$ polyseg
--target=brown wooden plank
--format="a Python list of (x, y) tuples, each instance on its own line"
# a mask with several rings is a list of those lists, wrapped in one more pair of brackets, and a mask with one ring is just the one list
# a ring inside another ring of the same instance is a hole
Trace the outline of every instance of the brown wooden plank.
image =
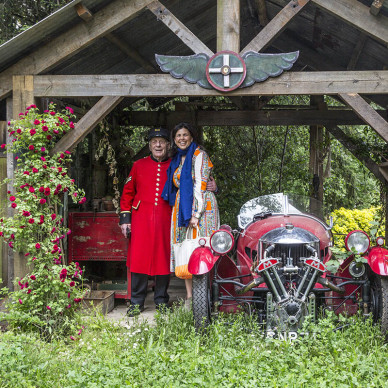
[(34, 84), (32, 75), (18, 75), (13, 77), (13, 97), (12, 102), (13, 106), (12, 110), (14, 119), (19, 119), (19, 113), (24, 113), (27, 107), (34, 103)]
[(217, 0), (217, 51), (228, 50), (233, 51), (239, 54), (240, 48), (240, 0)]
[(94, 15), (92, 20), (86, 24), (82, 22), (52, 40), (47, 44), (39, 48), (31, 54), (24, 57), (18, 62), (0, 74), (0, 99), (4, 98), (12, 90), (12, 74), (38, 74), (48, 70), (60, 62), (76, 53), (107, 33), (119, 27), (134, 17), (151, 1), (149, 0), (135, 0), (131, 1), (123, 0), (117, 0), (112, 2)]
[(248, 51), (261, 51), (275, 39), (285, 28), (288, 22), (302, 10), (311, 0), (292, 0), (277, 14), (243, 50), (241, 50), (241, 54), (242, 54)]
[(256, 95), (323, 94), (357, 93), (364, 94), (388, 94), (388, 71), (383, 71), (313, 72), (285, 72), (281, 76), (269, 79), (263, 83), (259, 83), (247, 88), (240, 88), (228, 93), (221, 93), (216, 90), (202, 88), (195, 84), (190, 84), (183, 80), (174, 78), (167, 74), (109, 75), (42, 75), (34, 76), (34, 95), (38, 97), (45, 97), (118, 96), (146, 97), (151, 96), (157, 97), (192, 96), (208, 96), (225, 95), (229, 96)]
[(79, 17), (86, 22), (89, 22), (93, 17), (92, 13), (83, 3), (79, 3), (74, 6), (76, 10)]
[(355, 93), (340, 93), (339, 95), (344, 102), (347, 103), (364, 122), (371, 126), (387, 143), (388, 141), (388, 122), (382, 117), (359, 95)]
[(386, 45), (388, 42), (388, 18), (382, 15), (376, 17), (370, 14), (369, 8), (358, 1), (352, 0), (312, 0), (316, 5), (341, 19), (347, 23), (355, 27), (364, 33), (381, 42)]
[(267, 11), (266, 2), (265, 0), (256, 0), (255, 2), (258, 13), (259, 22), (262, 27), (266, 26), (269, 22)]
[[(343, 125), (358, 125), (363, 124), (363, 120), (358, 117), (352, 110), (330, 110), (326, 111), (310, 110), (285, 110), (267, 109), (263, 110), (240, 110), (196, 111), (197, 126), (228, 126), (251, 125), (279, 126), (282, 125), (322, 125), (326, 126)], [(166, 123), (189, 122), (192, 120), (192, 113), (188, 111), (159, 112), (153, 111), (137, 111), (125, 114), (125, 119), (132, 125), (158, 126)], [(377, 114), (384, 116), (386, 111), (380, 110)]]
[(49, 154), (53, 155), (58, 152), (69, 150), (75, 147), (78, 143), (82, 141), (85, 136), (94, 129), (96, 125), (120, 103), (124, 98), (120, 96), (107, 96), (102, 98), (79, 120), (75, 126), (75, 130), (71, 131), (58, 141), (54, 148)]
[(365, 45), (367, 38), (367, 37), (364, 33), (360, 33), (360, 36), (353, 51), (352, 55), (347, 67), (347, 70), (354, 70), (355, 68), (361, 53)]
[(213, 52), (199, 39), (179, 20), (164, 6), (160, 2), (156, 0), (147, 5), (147, 8), (156, 15), (157, 19), (163, 22), (166, 26), (170, 28), (173, 33), (179, 38), (195, 53), (205, 53), (212, 57)]

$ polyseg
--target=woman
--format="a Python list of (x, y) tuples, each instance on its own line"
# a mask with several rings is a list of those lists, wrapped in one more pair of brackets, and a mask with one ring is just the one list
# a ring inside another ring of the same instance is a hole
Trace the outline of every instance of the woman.
[[(197, 134), (192, 126), (187, 123), (181, 123), (176, 125), (171, 134), (172, 140), (172, 148), (173, 158), (167, 172), (168, 178), (162, 194), (162, 198), (168, 201), (173, 208), (171, 224), (171, 263), (170, 268), (173, 273), (175, 270), (175, 261), (173, 248), (173, 244), (183, 241), (186, 237), (187, 228), (190, 227), (194, 228), (198, 227), (201, 236), (210, 236), (213, 232), (219, 228), (219, 215), (217, 203), (214, 193), (206, 190), (206, 186), (211, 174), (213, 166), (206, 152), (198, 145)], [(185, 304), (186, 308), (190, 308), (192, 297), (192, 279), (185, 279), (185, 284), (187, 293)], [(197, 230), (193, 229), (193, 237), (195, 238)]]

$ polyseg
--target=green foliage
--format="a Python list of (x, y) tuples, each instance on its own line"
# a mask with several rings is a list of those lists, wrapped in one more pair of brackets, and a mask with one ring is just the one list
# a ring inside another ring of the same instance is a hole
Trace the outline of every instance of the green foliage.
[(41, 342), (37, 336), (20, 334), (16, 331), (0, 334), (0, 384), (4, 387), (26, 386), (53, 387), (143, 387), (318, 387), (381, 387), (386, 385), (388, 374), (386, 366), (388, 359), (387, 347), (377, 325), (373, 326), (370, 320), (365, 321), (357, 316), (350, 319), (329, 315), (317, 324), (305, 324), (304, 335), (292, 342), (278, 339), (266, 338), (255, 319), (242, 315), (223, 315), (211, 325), (206, 335), (197, 335), (193, 327), (191, 314), (180, 309), (172, 313), (157, 316), (155, 326), (138, 320), (132, 327), (123, 327), (108, 321), (100, 316), (89, 318), (81, 335), (76, 335), (75, 342), (54, 341), (50, 343)]
[(45, 338), (66, 335), (74, 331), (74, 323), (77, 319), (77, 312), (83, 291), (75, 286), (82, 281), (82, 271), (77, 262), (64, 266), (63, 249), (63, 239), (71, 232), (64, 224), (64, 219), (59, 215), (64, 195), (68, 195), (74, 202), (81, 203), (86, 201), (82, 190), (78, 190), (66, 172), (71, 161), (70, 152), (60, 152), (50, 156), (50, 152), (59, 138), (73, 128), (71, 107), (63, 113), (56, 113), (52, 104), (42, 115), (33, 104), (25, 113), (21, 113), (18, 120), (10, 122), (8, 131), (13, 140), (10, 144), (0, 146), (9, 153), (16, 154), (17, 166), (13, 178), (14, 193), (8, 192), (8, 206), (14, 209), (12, 216), (0, 219), (0, 234), (9, 247), (23, 253), (31, 272), (21, 279), (15, 279), (16, 291), (9, 294), (7, 307), (10, 313), (4, 317), (13, 327), (18, 327), (26, 331), (37, 331)]

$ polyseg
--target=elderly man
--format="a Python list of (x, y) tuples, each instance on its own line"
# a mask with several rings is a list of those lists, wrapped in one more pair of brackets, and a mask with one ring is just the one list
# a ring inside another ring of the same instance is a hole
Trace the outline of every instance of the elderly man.
[[(168, 157), (169, 141), (169, 132), (163, 128), (154, 128), (148, 133), (149, 147), (152, 155), (139, 160), (134, 163), (129, 176), (124, 186), (120, 204), (121, 212), (119, 222), (123, 235), (127, 237), (131, 232), (131, 243), (128, 253), (131, 275), (131, 302), (127, 315), (132, 316), (144, 310), (144, 302), (147, 294), (148, 276), (155, 276), (154, 302), (157, 308), (166, 307), (170, 298), (167, 292), (170, 276), (170, 236), (171, 208), (168, 203), (161, 198), (161, 193), (167, 179), (167, 172), (170, 162)], [(213, 180), (208, 183), (207, 189), (214, 192), (217, 188)]]
[(170, 230), (171, 208), (167, 202), (162, 199), (160, 195), (167, 178), (166, 172), (171, 160), (167, 156), (169, 144), (169, 132), (163, 128), (155, 128), (149, 132), (148, 137), (151, 156), (139, 160), (134, 163), (123, 190), (120, 205), (121, 210), (120, 217), (120, 227), (125, 237), (131, 232), (131, 244), (128, 252), (131, 275), (131, 304), (128, 311), (128, 315), (133, 315), (144, 310), (144, 303), (146, 295), (149, 276), (155, 276), (154, 300), (157, 307), (166, 306), (169, 300), (169, 296), (167, 292), (170, 276)]

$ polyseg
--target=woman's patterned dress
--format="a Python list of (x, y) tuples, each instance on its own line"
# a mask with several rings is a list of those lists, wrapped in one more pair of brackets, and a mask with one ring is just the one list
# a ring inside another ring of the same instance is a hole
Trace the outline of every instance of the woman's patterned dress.
[[(206, 191), (207, 182), (211, 174), (213, 166), (208, 155), (198, 147), (194, 153), (192, 161), (192, 175), (194, 187), (193, 194), (193, 201), (192, 214), (197, 212), (201, 214), (198, 225), (201, 236), (210, 236), (213, 232), (219, 228), (219, 212), (217, 202), (213, 192)], [(173, 181), (178, 190), (174, 207), (173, 206), (171, 225), (171, 264), (170, 266), (171, 272), (175, 272), (175, 262), (173, 246), (174, 243), (181, 242), (185, 239), (187, 227), (178, 227), (178, 216), (180, 200), (180, 176), (183, 165), (181, 163), (175, 172), (173, 177)], [(194, 239), (196, 234), (194, 230)]]

